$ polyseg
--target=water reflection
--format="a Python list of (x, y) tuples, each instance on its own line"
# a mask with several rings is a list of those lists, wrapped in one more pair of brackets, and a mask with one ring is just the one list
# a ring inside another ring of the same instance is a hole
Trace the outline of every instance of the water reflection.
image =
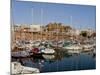
[(66, 52), (61, 51), (61, 52), (59, 51), (58, 53), (57, 51), (55, 55), (44, 55), (46, 54), (42, 55), (44, 57), (42, 58), (33, 58), (35, 57), (26, 58), (14, 59), (13, 57), (12, 61), (19, 61), (22, 65), (30, 67), (35, 67), (39, 69), (41, 73), (42, 72), (50, 72), (63, 71), (78, 70), (90, 69), (94, 69), (96, 68), (95, 63), (96, 65), (95, 60), (95, 55), (94, 57), (93, 52), (90, 52), (78, 54), (69, 54)]

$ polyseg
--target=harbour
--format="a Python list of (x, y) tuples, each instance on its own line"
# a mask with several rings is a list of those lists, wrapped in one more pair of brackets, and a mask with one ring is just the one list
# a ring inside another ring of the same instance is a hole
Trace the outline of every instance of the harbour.
[[(90, 69), (94, 69), (96, 68), (95, 64), (96, 54), (96, 50), (95, 37), (87, 38), (87, 36), (84, 40), (84, 41), (73, 38), (74, 39), (66, 38), (68, 39), (61, 38), (63, 39), (58, 38), (60, 39), (57, 38), (53, 40), (43, 40), (43, 38), (40, 39), (40, 41), (38, 37), (37, 40), (29, 40), (31, 41), (25, 40), (16, 40), (13, 42), (11, 54), (12, 59), (11, 63), (13, 63), (15, 65), (16, 62), (18, 64), (22, 71), (21, 70), (20, 74), (25, 74), (32, 73), (30, 74), (39, 73), (49, 72), (66, 71), (81, 70)], [(15, 70), (13, 74), (19, 74), (19, 73), (18, 69), (12, 69)], [(58, 36), (59, 35), (55, 36), (58, 37)], [(85, 40), (88, 39), (88, 41)], [(23, 69), (24, 68), (26, 69)]]
[[(68, 71), (85, 70), (96, 69), (96, 33), (95, 24), (96, 26), (95, 19), (95, 7), (74, 5), (65, 4), (67, 5), (62, 4), (58, 4), (34, 2), (32, 3), (33, 2), (26, 3), (28, 2), (13, 1), (11, 5), (16, 7), (12, 8), (11, 25), (11, 74), (13, 75), (26, 74), (31, 74), (42, 73), (51, 72)], [(85, 11), (87, 13), (82, 13)]]

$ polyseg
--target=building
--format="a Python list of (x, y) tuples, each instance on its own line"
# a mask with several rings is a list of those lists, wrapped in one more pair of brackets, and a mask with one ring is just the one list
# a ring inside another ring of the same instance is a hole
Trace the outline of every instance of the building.
[(41, 25), (30, 25), (30, 31), (35, 32), (40, 32), (42, 30)]

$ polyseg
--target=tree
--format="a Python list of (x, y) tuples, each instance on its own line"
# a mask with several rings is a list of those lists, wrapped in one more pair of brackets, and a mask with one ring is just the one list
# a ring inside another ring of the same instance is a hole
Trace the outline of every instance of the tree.
[(87, 31), (81, 31), (80, 35), (83, 37), (87, 37), (88, 35), (87, 36)]

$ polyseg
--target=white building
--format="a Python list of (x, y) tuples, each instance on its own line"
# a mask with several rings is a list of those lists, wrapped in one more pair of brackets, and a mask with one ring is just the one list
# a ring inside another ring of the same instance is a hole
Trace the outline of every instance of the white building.
[(69, 34), (72, 35), (80, 35), (80, 30), (76, 29), (73, 29), (69, 31)]
[(38, 32), (42, 30), (41, 27), (41, 25), (30, 25), (30, 30), (33, 32)]

